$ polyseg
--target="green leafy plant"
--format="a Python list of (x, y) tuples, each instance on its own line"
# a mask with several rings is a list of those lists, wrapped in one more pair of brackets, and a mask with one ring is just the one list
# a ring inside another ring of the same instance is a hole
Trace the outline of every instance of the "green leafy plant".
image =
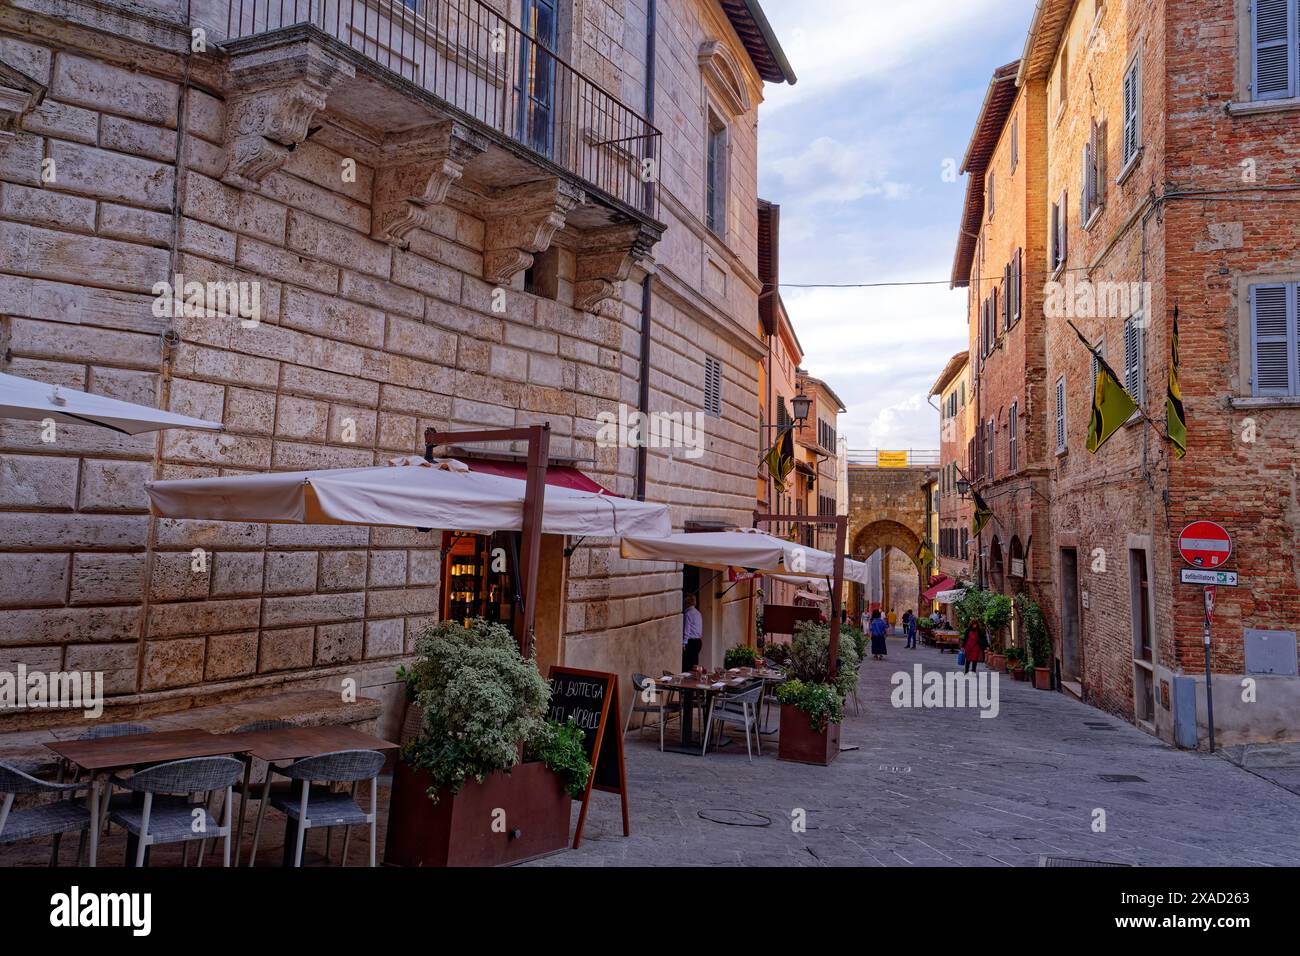
[(853, 625), (841, 625), (841, 641), (850, 640), (854, 646), (859, 661), (863, 658), (869, 639), (868, 635), (861, 629)]
[(1017, 666), (1023, 666), (1026, 658), (1026, 653), (1024, 648), (1014, 646), (1006, 649), (1005, 654), (1007, 660), (1012, 666), (1012, 670), (1017, 669)]
[[(830, 682), (829, 653), (830, 625), (811, 622), (803, 622), (797, 626), (795, 637), (791, 645), (791, 658), (787, 670), (790, 676), (808, 684), (825, 684)], [(841, 636), (835, 683), (841, 698), (851, 692), (857, 684), (857, 667), (861, 660), (854, 641)]]
[(984, 623), (986, 610), (992, 596), (990, 592), (972, 586), (966, 589), (966, 593), (953, 605), (953, 609), (958, 631), (964, 633), (972, 622), (980, 624)]
[(548, 719), (525, 748), (525, 760), (541, 760), (548, 768), (562, 777), (568, 792), (574, 798), (582, 798), (593, 767), (585, 754), (583, 746), (585, 733), (570, 716), (565, 723)]
[(415, 704), (424, 712), (421, 733), (403, 748), (402, 757), (416, 768), (427, 770), (435, 781), (429, 796), (436, 801), (440, 787), (457, 793), (470, 778), (480, 781), (493, 772), (510, 770), (518, 761), (521, 747), (544, 732), (550, 689), (531, 660), (524, 660), (510, 631), (501, 625), (477, 619), (465, 626), (448, 620), (430, 626), (416, 642), (416, 662), (398, 672)]
[(822, 683), (810, 683), (794, 678), (781, 685), (776, 692), (780, 703), (793, 706), (808, 714), (811, 728), (815, 731), (820, 731), (829, 724), (840, 724), (843, 718), (843, 698), (833, 685)]
[(790, 645), (785, 643), (774, 641), (770, 641), (763, 646), (763, 656), (770, 661), (778, 665), (784, 665), (789, 663), (791, 656)]
[(918, 631), (931, 632), (935, 629), (935, 623), (928, 617), (920, 617), (917, 622)]
[(746, 645), (737, 645), (727, 649), (724, 656), (724, 664), (725, 668), (742, 667), (751, 667), (756, 664), (760, 656), (757, 650)]
[(1052, 646), (1045, 619), (1039, 605), (1028, 594), (1022, 593), (1016, 596), (1016, 608), (1019, 613), (1026, 636), (1026, 643), (1028, 647), (1029, 666), (1048, 667), (1052, 658)]
[(1012, 612), (1012, 599), (1004, 594), (990, 593), (984, 605), (982, 618), (984, 626), (991, 632), (995, 633), (1005, 628), (1010, 621)]

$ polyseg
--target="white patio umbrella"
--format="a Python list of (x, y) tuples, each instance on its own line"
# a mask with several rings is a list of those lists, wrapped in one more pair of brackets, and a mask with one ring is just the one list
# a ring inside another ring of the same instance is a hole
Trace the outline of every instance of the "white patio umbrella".
[(6, 418), (38, 422), (50, 419), (62, 424), (91, 424), (130, 435), (170, 428), (183, 428), (201, 430), (222, 430), (222, 423), (199, 419), (82, 391), (0, 373), (0, 418)]
[[(153, 513), (161, 517), (297, 524), (342, 524), (454, 530), (485, 533), (522, 530), (526, 481), (514, 478), (471, 471), (460, 461), (441, 460), (433, 464), (410, 456), (381, 466), (146, 482)], [(548, 485), (545, 490), (542, 533), (600, 537), (668, 535), (672, 530), (667, 506)]]
[[(723, 570), (732, 568), (779, 573), (801, 579), (831, 577), (834, 572), (834, 555), (756, 530), (738, 529), (729, 531), (674, 534), (646, 540), (635, 536), (624, 536), (620, 551), (624, 558), (682, 563)], [(845, 558), (845, 576), (848, 577), (849, 560)]]

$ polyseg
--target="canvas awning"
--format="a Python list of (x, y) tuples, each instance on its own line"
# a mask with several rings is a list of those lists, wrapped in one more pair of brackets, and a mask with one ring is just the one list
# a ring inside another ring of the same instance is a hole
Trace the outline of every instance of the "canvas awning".
[(959, 601), (966, 595), (966, 589), (956, 589), (943, 591), (938, 593), (935, 599), (940, 603), (950, 605)]
[(800, 598), (818, 603), (829, 603), (830, 599), (829, 594), (804, 589), (796, 592), (795, 597)]
[(194, 418), (104, 396), (7, 374), (0, 372), (0, 418), (40, 422), (49, 419), (61, 424), (94, 425), (130, 435), (170, 428), (205, 430), (222, 430), (222, 423)]
[[(681, 563), (722, 570), (735, 568), (756, 571), (775, 572), (798, 579), (801, 583), (810, 578), (830, 578), (834, 572), (834, 555), (755, 530), (739, 529), (719, 532), (681, 533), (647, 540), (636, 536), (624, 536), (620, 550), (624, 558)], [(845, 558), (844, 577), (857, 581), (858, 570), (849, 565), (860, 566), (864, 584), (866, 564)]]
[[(382, 466), (146, 482), (153, 514), (163, 517), (274, 523), (363, 525), (487, 532), (522, 530), (526, 481), (474, 471), (459, 461), (443, 460), (433, 463), (409, 456)], [(542, 533), (600, 537), (638, 536), (649, 540), (672, 532), (667, 506), (547, 484), (542, 515)]]
[(944, 576), (934, 584), (925, 590), (922, 595), (923, 601), (935, 601), (940, 592), (952, 589), (956, 583), (951, 577)]

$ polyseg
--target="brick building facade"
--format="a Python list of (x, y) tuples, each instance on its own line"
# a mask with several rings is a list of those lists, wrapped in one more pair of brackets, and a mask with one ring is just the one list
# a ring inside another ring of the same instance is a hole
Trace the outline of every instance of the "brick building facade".
[[(408, 530), (167, 521), (148, 515), (145, 479), (362, 465), (423, 451), (423, 429), (551, 424), (555, 459), (572, 462), (615, 492), (670, 503), (677, 527), (699, 518), (747, 523), (753, 508), (758, 373), (765, 352), (757, 330), (756, 117), (764, 83), (792, 78), (769, 30), (747, 7), (708, 1), (640, 6), (610, 0), (371, 4), (362, 25), (290, 3), (5, 0), (0, 10), (0, 369), (226, 423), (219, 435), (175, 431), (134, 438), (68, 425), (51, 444), (25, 423), (0, 421), (0, 659), (5, 665), (105, 671), (110, 708), (139, 715), (304, 687), (335, 687), (348, 676), (400, 713), (394, 672), (439, 607), (440, 536)], [(625, 674), (675, 665), (680, 654), (681, 570), (620, 560), (615, 541), (552, 542), (553, 635), (538, 657)], [(675, 448), (602, 447), (596, 416), (640, 403), (645, 376), (647, 411), (701, 413), (704, 441), (698, 458)], [(182, 274), (187, 282), (246, 282), (259, 293), (259, 317), (158, 315), (154, 287)], [(748, 598), (743, 588), (704, 608), (708, 628), (743, 630)], [(646, 99), (648, 48), (656, 61), (653, 97)], [(209, 557), (203, 571), (193, 570), (196, 547)]]
[[(1046, 1), (1038, 6), (1016, 77), (1016, 108), (1032, 138), (1021, 142), (1020, 160), (1042, 163), (1046, 195), (1028, 202), (1027, 247), (1040, 249), (1042, 267), (1024, 266), (1025, 304), (1040, 289), (1043, 315), (1044, 396), (1027, 428), (1044, 439), (1049, 480), (1051, 623), (1062, 674), (1085, 699), (1170, 740), (1206, 735), (1202, 589), (1180, 583), (1179, 532), (1194, 519), (1217, 520), (1234, 536), (1241, 587), (1219, 589), (1211, 637), (1217, 739), (1223, 743), (1293, 737), (1300, 731), (1295, 643), (1300, 624), (1300, 521), (1295, 498), (1300, 397), (1297, 172), (1300, 43), (1294, 0), (1264, 3), (1169, 0), (1149, 4)], [(1095, 364), (1067, 320), (1099, 348), (1148, 417), (1136, 414), (1095, 456), (1085, 451)], [(1180, 460), (1163, 434), (1175, 310), (1179, 312), (1182, 399), (1187, 419), (1187, 456)], [(996, 455), (1006, 453), (1009, 435), (995, 431)], [(996, 226), (980, 238), (996, 243)]]

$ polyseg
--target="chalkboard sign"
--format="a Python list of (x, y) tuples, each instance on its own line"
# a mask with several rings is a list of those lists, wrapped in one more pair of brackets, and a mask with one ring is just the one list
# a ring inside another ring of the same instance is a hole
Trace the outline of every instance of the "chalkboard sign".
[(618, 678), (616, 674), (552, 666), (549, 673), (552, 691), (548, 718), (564, 723), (571, 717), (583, 732), (583, 747), (593, 767), (588, 783), (575, 833), (574, 848), (579, 847), (592, 789), (621, 794), (624, 834), (630, 836), (626, 783), (621, 734), (616, 727), (610, 728), (611, 721), (616, 725), (622, 712), (618, 692)]

